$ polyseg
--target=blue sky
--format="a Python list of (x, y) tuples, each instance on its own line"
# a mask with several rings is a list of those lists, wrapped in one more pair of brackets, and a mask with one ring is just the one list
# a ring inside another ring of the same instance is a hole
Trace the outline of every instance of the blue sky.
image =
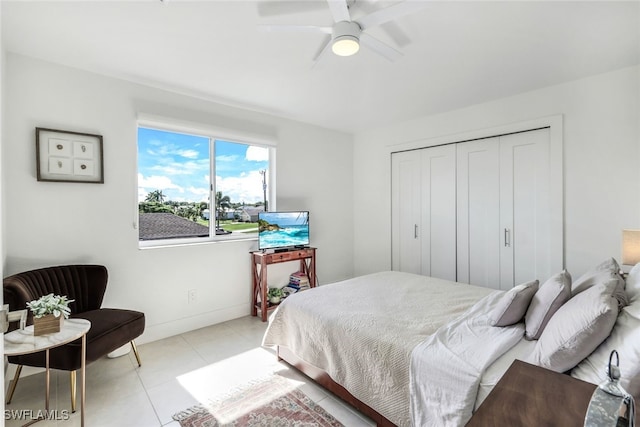
[[(162, 190), (166, 200), (199, 202), (208, 200), (210, 167), (209, 138), (205, 137), (169, 132), (139, 127), (138, 132), (138, 201), (144, 201), (148, 193), (155, 190)], [(268, 149), (229, 142), (216, 139), (216, 190), (230, 197), (231, 202), (255, 203), (263, 200), (262, 179), (260, 171), (268, 168)]]

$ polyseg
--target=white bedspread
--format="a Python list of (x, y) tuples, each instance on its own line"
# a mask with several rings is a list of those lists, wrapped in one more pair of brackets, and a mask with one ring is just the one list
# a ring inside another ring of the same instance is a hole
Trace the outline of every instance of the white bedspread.
[(269, 325), (262, 344), (286, 346), (305, 361), (327, 372), (333, 380), (342, 385), (357, 398), (373, 408), (395, 424), (401, 426), (410, 426), (409, 395), (409, 364), (412, 350), (443, 325), (459, 317), (483, 297), (496, 291), (490, 289), (401, 272), (381, 272), (323, 286), (293, 295), (285, 299), (269, 319)]
[(487, 314), (503, 294), (495, 293), (484, 297), (464, 315), (443, 326), (423, 342), (416, 346), (412, 353), (410, 370), (411, 410), (413, 426), (464, 426), (469, 420), (473, 411), (482, 374), (497, 359), (523, 339), (524, 327), (522, 323), (507, 327), (494, 327), (490, 325)]

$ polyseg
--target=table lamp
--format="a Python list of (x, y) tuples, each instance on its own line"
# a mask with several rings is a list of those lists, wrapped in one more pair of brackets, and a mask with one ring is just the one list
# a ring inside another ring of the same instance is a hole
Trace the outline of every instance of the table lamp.
[[(640, 262), (640, 230), (635, 230), (625, 229), (622, 233), (622, 270), (626, 273), (635, 265)], [(627, 268), (623, 267), (627, 266)]]

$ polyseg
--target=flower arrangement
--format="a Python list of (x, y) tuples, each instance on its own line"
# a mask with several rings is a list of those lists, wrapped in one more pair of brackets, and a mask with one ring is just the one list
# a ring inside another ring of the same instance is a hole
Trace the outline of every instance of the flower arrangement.
[(70, 310), (68, 304), (75, 300), (70, 300), (65, 296), (55, 295), (52, 293), (33, 301), (26, 303), (27, 307), (32, 311), (34, 318), (40, 318), (46, 315), (52, 315), (57, 318), (62, 315), (64, 318), (68, 318), (70, 314)]

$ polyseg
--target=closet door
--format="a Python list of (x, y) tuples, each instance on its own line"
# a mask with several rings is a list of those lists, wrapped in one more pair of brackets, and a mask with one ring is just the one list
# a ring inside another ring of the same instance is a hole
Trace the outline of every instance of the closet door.
[(421, 274), (421, 245), (418, 233), (421, 226), (420, 220), (421, 216), (421, 150), (392, 153), (392, 270)]
[(456, 191), (456, 176), (455, 145), (449, 145), (392, 154), (392, 269), (456, 281), (456, 219), (455, 215)]
[(459, 282), (500, 289), (500, 219), (500, 189), (499, 137), (457, 144), (457, 269)]
[(535, 279), (544, 280), (551, 276), (550, 221), (551, 216), (550, 193), (549, 128), (500, 137), (500, 217), (503, 240), (500, 246), (501, 288), (505, 290), (523, 282)]
[(456, 146), (452, 144), (421, 150), (422, 173), (421, 192), (422, 202), (421, 213), (421, 228), (417, 231), (421, 234), (422, 254), (422, 274), (433, 277), (449, 280), (456, 281), (456, 162)]

